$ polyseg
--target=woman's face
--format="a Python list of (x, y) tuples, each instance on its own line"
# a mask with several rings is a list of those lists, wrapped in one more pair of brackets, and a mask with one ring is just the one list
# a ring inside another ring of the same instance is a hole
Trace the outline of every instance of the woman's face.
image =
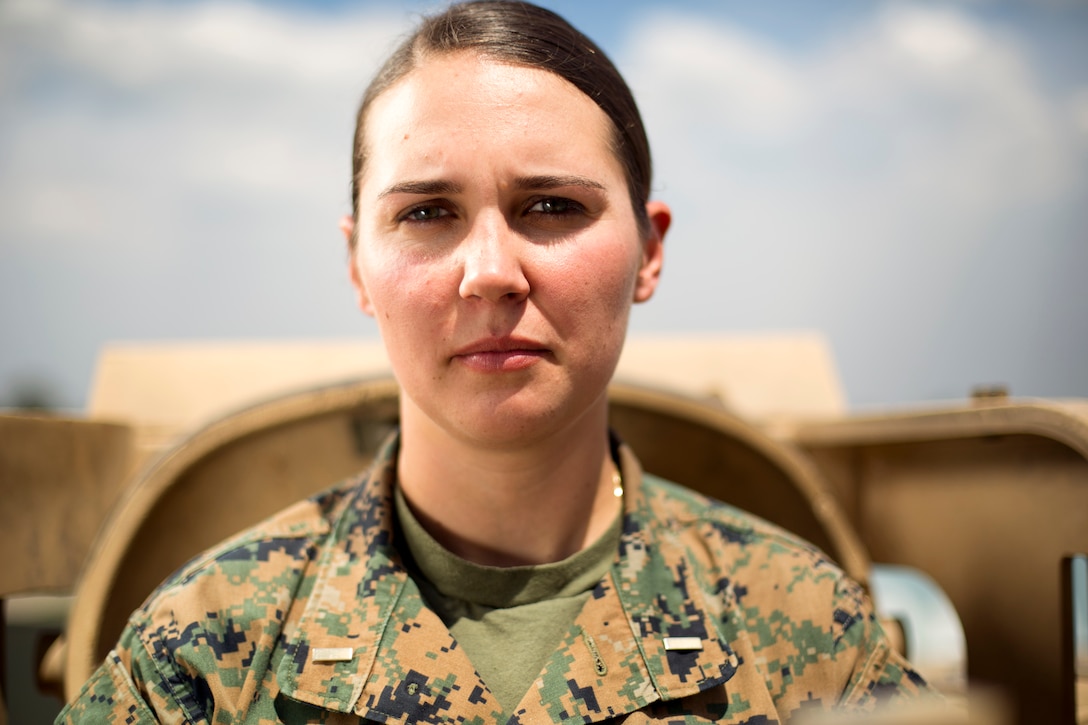
[(359, 188), (358, 219), (351, 274), (361, 308), (376, 318), (411, 415), (420, 410), (430, 422), (458, 438), (493, 445), (517, 443), (560, 431), (606, 405), (605, 391), (623, 344), (631, 303), (647, 300), (656, 288), (661, 264), (661, 239), (670, 219), (666, 206), (650, 203), (651, 235), (642, 239), (630, 202), (623, 169), (610, 147), (611, 123), (595, 103), (566, 81), (549, 72), (499, 63), (464, 52), (429, 59), (377, 98), (369, 110), (364, 137), (367, 159)]

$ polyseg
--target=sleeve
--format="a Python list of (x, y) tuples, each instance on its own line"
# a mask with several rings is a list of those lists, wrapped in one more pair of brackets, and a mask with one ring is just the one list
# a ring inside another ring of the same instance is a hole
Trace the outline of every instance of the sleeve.
[(186, 684), (193, 682), (174, 671), (176, 664), (161, 657), (155, 658), (149, 653), (155, 648), (147, 646), (141, 636), (142, 628), (131, 621), (123, 633), (115, 649), (110, 651), (105, 660), (82, 688), (78, 696), (62, 710), (54, 723), (101, 723), (106, 724), (183, 723), (195, 725), (206, 722), (206, 718), (193, 716), (192, 708), (185, 708), (181, 703), (195, 701), (194, 693), (188, 692)]
[(55, 721), (56, 725), (71, 723), (160, 723), (160, 719), (153, 713), (142, 698), (119, 654), (114, 650), (109, 653), (103, 663), (85, 684), (76, 698), (64, 708)]
[(902, 701), (937, 698), (937, 694), (903, 656), (893, 648), (878, 620), (871, 601), (858, 584), (844, 577), (836, 589), (836, 599), (834, 615), (839, 643), (844, 649), (854, 649), (854, 667), (840, 701), (840, 707), (845, 710), (872, 710), (883, 705)]

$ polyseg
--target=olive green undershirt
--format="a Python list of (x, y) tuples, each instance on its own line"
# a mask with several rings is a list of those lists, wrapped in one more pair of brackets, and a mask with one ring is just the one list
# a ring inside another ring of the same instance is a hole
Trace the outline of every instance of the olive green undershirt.
[(619, 544), (622, 517), (618, 515), (608, 530), (590, 546), (561, 561), (537, 566), (495, 567), (479, 565), (460, 558), (443, 547), (415, 519), (398, 487), (395, 494), (396, 510), (404, 540), (410, 553), (412, 573), (426, 603), (445, 623), (505, 712), (512, 713), (570, 628), (598, 581), (608, 572)]

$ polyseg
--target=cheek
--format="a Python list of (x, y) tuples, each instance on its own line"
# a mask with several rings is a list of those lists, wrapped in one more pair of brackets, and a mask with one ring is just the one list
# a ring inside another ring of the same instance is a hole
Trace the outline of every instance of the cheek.
[(557, 275), (571, 299), (572, 307), (577, 307), (580, 313), (596, 313), (615, 317), (630, 307), (633, 297), (638, 261), (628, 245), (619, 241), (614, 244), (599, 245), (586, 249), (581, 249), (577, 255), (565, 261), (563, 268)]
[(385, 337), (409, 333), (431, 320), (437, 319), (435, 312), (441, 305), (441, 291), (445, 288), (440, 280), (441, 270), (434, 265), (412, 264), (403, 258), (393, 257), (387, 258), (375, 257), (369, 259), (362, 271), (362, 276), (367, 289), (376, 319)]
[(552, 320), (563, 338), (580, 341), (573, 352), (579, 357), (609, 359), (616, 356), (625, 336), (630, 309), (633, 303), (634, 287), (639, 261), (627, 244), (619, 243), (582, 248), (551, 270), (551, 284), (539, 286), (540, 304), (546, 317)]

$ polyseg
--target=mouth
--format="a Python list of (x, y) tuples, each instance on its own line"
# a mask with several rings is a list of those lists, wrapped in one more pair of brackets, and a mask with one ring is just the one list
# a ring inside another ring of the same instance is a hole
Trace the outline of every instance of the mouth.
[(493, 372), (509, 372), (526, 369), (543, 359), (551, 357), (552, 353), (545, 345), (529, 340), (520, 338), (504, 337), (479, 340), (456, 351), (451, 359), (475, 371), (488, 373)]

